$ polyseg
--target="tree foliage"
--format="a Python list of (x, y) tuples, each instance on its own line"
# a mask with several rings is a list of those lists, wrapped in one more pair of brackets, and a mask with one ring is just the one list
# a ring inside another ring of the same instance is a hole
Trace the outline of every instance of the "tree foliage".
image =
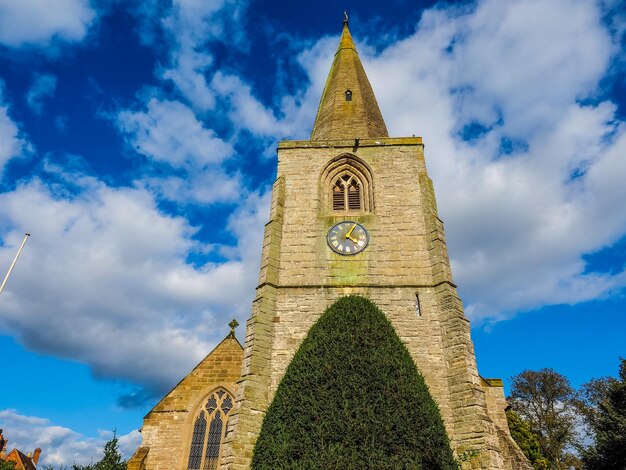
[(265, 417), (255, 448), (252, 465), (253, 469), (406, 469), (457, 469), (439, 411), (407, 350), (382, 312), (370, 301), (360, 296), (343, 297), (330, 307), (312, 328), (295, 355), (280, 384)]
[(626, 359), (620, 358), (619, 379), (610, 378), (596, 379), (584, 385), (581, 393), (583, 405), (582, 409), (584, 418), (592, 432), (594, 444), (582, 451), (582, 458), (585, 468), (596, 470), (621, 470), (626, 469)]
[(576, 429), (577, 417), (575, 405), (576, 401), (576, 395), (567, 378), (552, 369), (543, 369), (539, 371), (524, 371), (512, 378), (511, 392), (509, 400), (513, 408), (530, 426), (531, 431), (538, 436), (541, 452), (555, 469), (560, 470), (580, 466), (576, 455), (572, 452), (579, 442)]
[(506, 415), (511, 435), (536, 470), (550, 470), (550, 464), (541, 452), (541, 448), (538, 436), (532, 431), (528, 422), (524, 421), (514, 410), (507, 410)]
[(3, 460), (0, 460), (0, 470), (14, 470), (16, 465), (16, 463)]
[(118, 440), (115, 431), (113, 438), (105, 444), (103, 458), (94, 465), (94, 470), (126, 470), (127, 466), (126, 462), (123, 459), (118, 446)]
[[(127, 462), (123, 460), (122, 456), (119, 450), (117, 437), (115, 431), (113, 437), (113, 438), (106, 443), (103, 452), (103, 458), (96, 463), (87, 465), (73, 464), (71, 470), (127, 470)], [(54, 468), (50, 466), (43, 466), (43, 470), (54, 470)], [(67, 470), (67, 467), (62, 466), (57, 470)]]

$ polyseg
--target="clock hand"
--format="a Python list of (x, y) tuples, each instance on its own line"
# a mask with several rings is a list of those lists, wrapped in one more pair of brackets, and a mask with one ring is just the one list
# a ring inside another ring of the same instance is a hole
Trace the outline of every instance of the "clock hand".
[(353, 240), (351, 237), (352, 232), (353, 232), (357, 225), (355, 222), (354, 224), (351, 228), (346, 235), (347, 240), (348, 239)]
[(346, 239), (348, 239), (353, 242), (353, 243), (358, 244), (358, 239), (356, 240), (350, 236), (346, 235)]

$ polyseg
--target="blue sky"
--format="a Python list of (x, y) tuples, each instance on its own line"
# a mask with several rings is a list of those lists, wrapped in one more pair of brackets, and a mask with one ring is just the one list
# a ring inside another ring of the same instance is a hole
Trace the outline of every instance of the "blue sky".
[(344, 8), (349, 10), (351, 30), (391, 135), (424, 137), (427, 163), (445, 228), (454, 276), (471, 322), (479, 369), (483, 376), (507, 378), (525, 369), (556, 368), (578, 385), (592, 378), (616, 373), (619, 355), (626, 356), (626, 298), (626, 70), (624, 60), (626, 14), (619, 0), (484, 0), (452, 3), (389, 1), (316, 2), (204, 0), (56, 0), (53, 9), (45, 0), (0, 1), (0, 271), (4, 275), (26, 231), (33, 233), (0, 300), (0, 347), (6, 386), (0, 387), (0, 424), (11, 444), (26, 452), (42, 446), (44, 464), (89, 463), (115, 428), (127, 455), (139, 444), (142, 416), (224, 336), (233, 317), (246, 324), (257, 278), (261, 239), (276, 165), (275, 150), (278, 139), (307, 139), (340, 32)]

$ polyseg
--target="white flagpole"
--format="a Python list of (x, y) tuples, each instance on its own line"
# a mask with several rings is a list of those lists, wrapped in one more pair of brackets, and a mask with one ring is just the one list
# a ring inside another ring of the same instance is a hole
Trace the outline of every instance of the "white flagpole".
[(1, 294), (16, 263), (23, 248), (24, 247), (27, 240), (30, 235), (30, 233), (25, 233), (25, 235), (22, 243), (9, 269), (1, 285), (0, 286), (0, 294)]

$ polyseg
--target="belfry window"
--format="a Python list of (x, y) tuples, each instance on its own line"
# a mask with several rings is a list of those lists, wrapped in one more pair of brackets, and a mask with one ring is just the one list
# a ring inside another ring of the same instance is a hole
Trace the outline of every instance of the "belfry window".
[(348, 90), (345, 91), (345, 100), (348, 101), (352, 101), (352, 91), (348, 89)]
[(333, 210), (337, 211), (341, 211), (345, 209), (345, 188), (341, 180), (338, 180), (333, 188), (332, 199)]
[(360, 187), (356, 180), (352, 179), (348, 187), (348, 209), (353, 210), (361, 210), (361, 198), (360, 193), (361, 195)]
[(198, 412), (194, 421), (187, 470), (215, 470), (219, 467), (221, 455), (221, 448), (225, 433), (228, 416), (234, 405), (234, 398), (225, 389), (219, 388), (208, 397)]
[(323, 169), (320, 175), (319, 196), (320, 210), (325, 214), (341, 212), (346, 213), (368, 213), (374, 211), (374, 197), (373, 176), (370, 168), (363, 160), (352, 154), (345, 153), (332, 158)]
[(333, 211), (343, 211), (347, 210), (352, 211), (357, 211), (362, 210), (363, 206), (362, 199), (362, 190), (361, 185), (357, 178), (349, 174), (344, 174), (336, 180), (332, 190), (332, 203)]

